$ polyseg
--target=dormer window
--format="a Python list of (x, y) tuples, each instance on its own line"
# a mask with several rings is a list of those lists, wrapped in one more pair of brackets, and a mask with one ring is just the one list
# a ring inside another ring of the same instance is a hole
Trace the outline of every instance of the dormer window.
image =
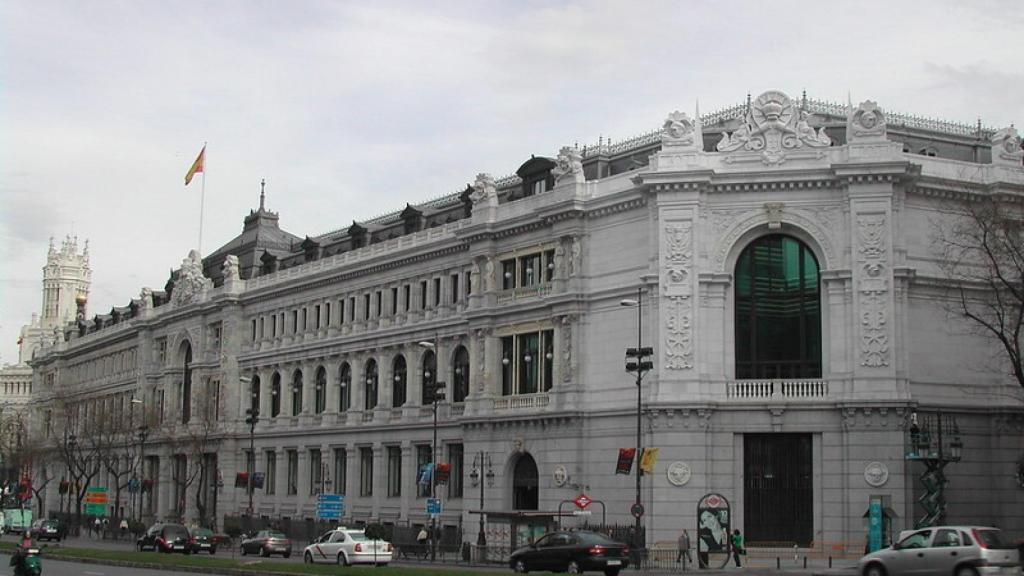
[(547, 190), (546, 185), (546, 180), (541, 179), (534, 182), (532, 186), (532, 194), (536, 195), (544, 192)]
[(541, 194), (553, 188), (554, 180), (551, 170), (558, 164), (551, 158), (532, 156), (515, 172), (522, 180), (522, 187), (518, 194), (510, 196), (510, 200)]

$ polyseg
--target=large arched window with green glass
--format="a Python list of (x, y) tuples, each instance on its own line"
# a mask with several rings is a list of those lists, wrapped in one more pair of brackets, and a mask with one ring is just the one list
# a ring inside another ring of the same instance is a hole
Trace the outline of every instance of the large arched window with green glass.
[(777, 234), (759, 238), (746, 247), (740, 256), (735, 269), (735, 328), (736, 378), (743, 379), (821, 378), (821, 334), (819, 272), (817, 260), (805, 244), (793, 237)]

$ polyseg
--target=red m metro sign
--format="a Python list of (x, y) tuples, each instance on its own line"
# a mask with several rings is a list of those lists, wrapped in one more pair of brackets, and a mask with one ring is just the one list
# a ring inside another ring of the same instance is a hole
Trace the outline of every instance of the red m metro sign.
[(577, 507), (581, 509), (585, 509), (592, 503), (592, 499), (584, 493), (580, 493), (573, 501)]

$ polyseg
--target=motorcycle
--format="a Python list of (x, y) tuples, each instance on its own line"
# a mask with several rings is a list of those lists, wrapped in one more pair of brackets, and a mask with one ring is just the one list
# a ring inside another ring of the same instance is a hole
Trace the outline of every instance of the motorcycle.
[(42, 573), (41, 558), (40, 559), (41, 552), (39, 548), (32, 547), (30, 548), (22, 548), (11, 557), (10, 565), (14, 567), (13, 576), (40, 576)]

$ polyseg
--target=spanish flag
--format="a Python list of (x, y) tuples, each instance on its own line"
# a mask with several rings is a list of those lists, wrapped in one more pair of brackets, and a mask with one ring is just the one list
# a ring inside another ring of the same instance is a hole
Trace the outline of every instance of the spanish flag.
[(200, 172), (204, 172), (205, 154), (205, 144), (198, 156), (185, 176), (185, 186), (189, 185), (194, 175)]

